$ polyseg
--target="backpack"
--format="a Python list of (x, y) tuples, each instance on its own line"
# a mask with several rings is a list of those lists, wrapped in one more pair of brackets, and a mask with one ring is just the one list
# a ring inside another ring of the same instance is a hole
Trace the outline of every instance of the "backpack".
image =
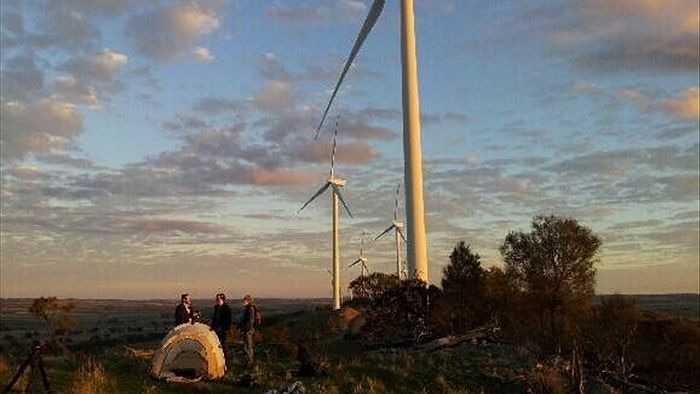
[(254, 329), (259, 330), (262, 324), (263, 318), (263, 316), (257, 306), (254, 306)]

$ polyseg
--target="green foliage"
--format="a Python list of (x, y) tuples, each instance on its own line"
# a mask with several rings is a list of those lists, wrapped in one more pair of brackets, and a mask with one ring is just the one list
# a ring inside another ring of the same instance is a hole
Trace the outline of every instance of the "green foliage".
[(578, 324), (577, 319), (584, 312), (590, 297), (594, 294), (596, 254), (601, 243), (600, 239), (589, 229), (579, 224), (575, 219), (552, 216), (538, 216), (533, 219), (531, 232), (510, 232), (506, 237), (500, 249), (506, 267), (506, 271), (526, 297), (531, 312), (536, 314), (536, 321), (539, 331), (543, 333), (544, 344), (551, 349), (561, 345), (565, 335), (576, 332)]
[(424, 328), (427, 312), (429, 291), (424, 281), (412, 279), (400, 281), (396, 276), (382, 273), (374, 273), (365, 277), (360, 277), (352, 281), (349, 286), (353, 290), (354, 298), (347, 304), (361, 310), (365, 315), (367, 319), (365, 334), (370, 338), (384, 340), (394, 340), (407, 337), (414, 338), (420, 335), (420, 331)]
[(470, 246), (461, 241), (453, 250), (450, 256), (450, 262), (443, 270), (442, 286), (443, 294), (441, 306), (447, 314), (448, 333), (462, 333), (469, 329), (484, 323), (483, 295), (485, 290), (484, 281), (485, 273), (481, 266), (480, 256), (472, 252)]
[(51, 345), (56, 345), (60, 348), (65, 348), (62, 344), (61, 338), (66, 332), (75, 331), (78, 327), (78, 322), (66, 314), (74, 310), (75, 304), (62, 302), (56, 297), (51, 297), (42, 297), (35, 299), (29, 309), (30, 313), (44, 320), (50, 340)]

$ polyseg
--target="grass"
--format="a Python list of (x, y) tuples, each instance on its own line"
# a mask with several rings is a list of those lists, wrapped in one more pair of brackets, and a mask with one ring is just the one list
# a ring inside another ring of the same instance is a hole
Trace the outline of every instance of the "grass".
[[(271, 389), (280, 390), (300, 380), (309, 393), (376, 393), (440, 393), (451, 394), (474, 393), (517, 393), (534, 392), (553, 393), (566, 392), (566, 382), (560, 371), (544, 363), (528, 350), (508, 344), (480, 343), (465, 343), (455, 347), (425, 353), (403, 350), (376, 349), (360, 340), (345, 340), (343, 330), (328, 308), (296, 308), (285, 314), (281, 304), (266, 309), (266, 318), (261, 342), (257, 346), (258, 362), (254, 371), (242, 365), (242, 349), (236, 334), (231, 335), (229, 346), (232, 350), (226, 376), (218, 381), (189, 384), (172, 384), (152, 379), (148, 374), (152, 355), (164, 333), (117, 331), (109, 339), (77, 341), (69, 345), (74, 354), (58, 356), (46, 355), (44, 359), (49, 379), (55, 392), (94, 393), (122, 393), (127, 392), (150, 393), (258, 393)], [(3, 341), (0, 353), (0, 389), (8, 383), (28, 349), (21, 343), (12, 346)], [(314, 357), (328, 363), (328, 374), (318, 377), (300, 377), (297, 373), (300, 365), (296, 358), (299, 345), (305, 346)], [(257, 387), (235, 386), (239, 376), (253, 371), (257, 378)], [(117, 315), (110, 320), (118, 327), (124, 327), (125, 316)], [(83, 316), (84, 320), (107, 321), (104, 317), (98, 318)], [(100, 327), (100, 335), (111, 326)]]

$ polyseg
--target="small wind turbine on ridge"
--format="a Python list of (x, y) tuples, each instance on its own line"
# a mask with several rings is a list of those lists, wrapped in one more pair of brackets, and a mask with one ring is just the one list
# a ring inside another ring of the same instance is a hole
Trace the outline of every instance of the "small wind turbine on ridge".
[(364, 238), (366, 233), (363, 230), (362, 234), (360, 252), (359, 258), (349, 265), (349, 268), (354, 266), (358, 264), (361, 264), (361, 276), (364, 277), (366, 273), (368, 276), (369, 272), (367, 265), (367, 260), (363, 255)]
[(391, 225), (385, 230), (375, 238), (375, 241), (379, 239), (393, 229), (395, 231), (396, 253), (396, 267), (397, 277), (402, 280), (402, 273), (405, 271), (402, 269), (401, 250), (401, 239), (406, 243), (406, 239), (401, 228), (405, 227), (403, 222), (398, 221), (398, 205), (400, 186), (400, 182), (397, 187), (396, 192), (394, 215), (394, 219)]
[(341, 194), (340, 189), (345, 186), (347, 182), (345, 179), (335, 176), (334, 169), (338, 128), (338, 120), (336, 120), (332, 149), (331, 160), (331, 165), (328, 179), (325, 183), (301, 208), (297, 213), (299, 213), (315, 199), (322, 194), (330, 187), (332, 190), (332, 215), (333, 219), (332, 223), (333, 275), (333, 309), (336, 310), (340, 309), (341, 300), (340, 289), (340, 265), (339, 261), (340, 257), (339, 248), (339, 200), (352, 219), (352, 214)]

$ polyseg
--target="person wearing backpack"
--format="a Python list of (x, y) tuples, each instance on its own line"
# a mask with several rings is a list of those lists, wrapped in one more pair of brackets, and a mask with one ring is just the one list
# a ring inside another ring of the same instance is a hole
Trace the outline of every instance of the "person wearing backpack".
[(248, 294), (243, 297), (243, 311), (239, 325), (239, 328), (244, 337), (244, 350), (246, 357), (246, 362), (249, 366), (253, 364), (254, 360), (253, 337), (256, 328), (256, 313), (256, 308), (253, 303), (253, 299), (251, 295)]

